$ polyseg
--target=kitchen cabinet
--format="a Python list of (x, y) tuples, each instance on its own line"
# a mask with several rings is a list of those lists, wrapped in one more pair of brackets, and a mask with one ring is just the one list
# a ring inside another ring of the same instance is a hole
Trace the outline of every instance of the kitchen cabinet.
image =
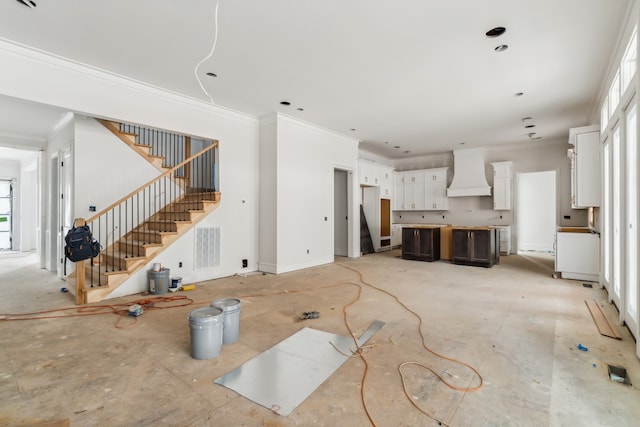
[(503, 162), (497, 162), (491, 163), (494, 169), (493, 192), (494, 210), (512, 210), (512, 162), (508, 161)]
[(599, 281), (600, 262), (600, 241), (599, 234), (595, 233), (591, 233), (587, 228), (581, 229), (576, 228), (575, 231), (557, 231), (556, 237), (555, 271), (559, 272), (562, 278), (578, 280), (592, 281), (596, 282)]
[(500, 255), (509, 255), (511, 251), (511, 226), (493, 226), (498, 230), (499, 238), (499, 251)]
[(439, 260), (441, 244), (439, 227), (404, 227), (402, 230), (402, 258), (410, 260), (430, 261)]
[(570, 129), (569, 144), (575, 146), (567, 151), (571, 165), (571, 208), (580, 209), (591, 207), (599, 207), (601, 203), (601, 164), (600, 129), (598, 125)]
[(401, 246), (402, 242), (402, 233), (403, 225), (399, 224), (393, 224), (391, 228), (391, 247), (393, 248)]
[(448, 199), (446, 195), (447, 179), (448, 166), (444, 168), (429, 169), (424, 171), (425, 177), (425, 210), (448, 210), (449, 206)]
[(430, 169), (406, 171), (396, 173), (394, 180), (394, 196), (395, 200), (394, 207), (395, 210), (413, 211), (428, 211), (433, 210), (437, 211), (448, 210), (449, 206), (448, 199), (446, 195), (447, 175), (448, 167)]
[(394, 186), (393, 189), (393, 194), (394, 210), (399, 211), (404, 209), (404, 172), (394, 172), (393, 177)]
[(405, 172), (403, 176), (404, 188), (404, 197), (403, 210), (424, 210), (425, 200), (425, 196), (424, 173), (421, 171), (412, 171), (410, 172)]
[(499, 244), (498, 229), (489, 227), (461, 227), (452, 229), (452, 243), (453, 247), (452, 252), (453, 263), (457, 264), (490, 267), (499, 262)]

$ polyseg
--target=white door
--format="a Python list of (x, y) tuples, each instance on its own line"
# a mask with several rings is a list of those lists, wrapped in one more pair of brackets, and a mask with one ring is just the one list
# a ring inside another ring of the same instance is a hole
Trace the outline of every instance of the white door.
[(638, 338), (639, 327), (638, 314), (638, 198), (638, 176), (637, 123), (637, 106), (635, 98), (626, 109), (626, 136), (625, 140), (626, 150), (626, 200), (626, 260), (625, 289), (624, 293), (625, 297), (625, 321), (634, 336)]
[(624, 308), (622, 304), (623, 299), (622, 276), (622, 262), (621, 258), (624, 253), (623, 249), (622, 230), (622, 206), (621, 183), (621, 155), (620, 132), (619, 123), (613, 129), (612, 148), (612, 166), (612, 189), (611, 193), (612, 201), (612, 207), (611, 211), (612, 221), (612, 272), (612, 291), (611, 298), (618, 308), (621, 318)]
[[(60, 255), (58, 251), (59, 244), (58, 239), (60, 224), (59, 216), (60, 210), (60, 199), (59, 156), (57, 152), (50, 160), (49, 165), (50, 174), (49, 189), (49, 219), (47, 223), (46, 235), (47, 259), (47, 268), (54, 273), (58, 272), (59, 259)], [(60, 274), (56, 274), (60, 277)]]
[(342, 170), (334, 170), (334, 254), (337, 256), (348, 256), (348, 179), (347, 172)]
[(517, 237), (517, 251), (533, 251), (552, 252), (553, 248), (556, 229), (556, 171), (547, 171), (531, 173), (521, 173), (517, 175), (516, 209)]
[(604, 267), (602, 277), (602, 283), (607, 290), (609, 297), (609, 302), (611, 302), (613, 292), (612, 287), (612, 253), (611, 246), (613, 229), (611, 212), (612, 206), (611, 163), (611, 145), (609, 140), (605, 140), (603, 147), (603, 199), (602, 222), (602, 250)]
[[(58, 229), (58, 252), (59, 256), (58, 277), (62, 278), (64, 274), (63, 264), (64, 260), (64, 238), (69, 230), (73, 225), (74, 217), (73, 219), (72, 188), (72, 180), (73, 176), (72, 171), (72, 164), (71, 149), (67, 148), (62, 151), (61, 156), (59, 178), (60, 176), (60, 208), (59, 213), (60, 223)], [(70, 273), (69, 264), (67, 266), (67, 274)], [(73, 264), (71, 264), (71, 270), (73, 270)]]

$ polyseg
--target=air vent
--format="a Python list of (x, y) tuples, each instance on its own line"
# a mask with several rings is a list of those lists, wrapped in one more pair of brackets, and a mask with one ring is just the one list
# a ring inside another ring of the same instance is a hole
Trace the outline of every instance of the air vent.
[(195, 269), (201, 269), (220, 266), (220, 227), (212, 227), (210, 228), (198, 228), (195, 230), (196, 234), (195, 251)]

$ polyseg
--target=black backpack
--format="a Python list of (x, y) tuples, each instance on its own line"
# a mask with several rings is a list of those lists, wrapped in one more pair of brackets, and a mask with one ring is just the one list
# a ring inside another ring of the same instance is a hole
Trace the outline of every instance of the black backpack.
[(88, 225), (76, 227), (74, 221), (74, 224), (65, 237), (65, 268), (66, 266), (66, 258), (73, 262), (94, 258), (100, 253), (100, 245), (98, 241), (93, 238), (91, 231)]

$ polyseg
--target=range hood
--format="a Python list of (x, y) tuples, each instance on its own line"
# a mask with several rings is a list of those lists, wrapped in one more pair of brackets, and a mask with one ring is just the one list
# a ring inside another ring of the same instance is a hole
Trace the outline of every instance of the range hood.
[(484, 196), (491, 196), (491, 188), (488, 184), (486, 179), (485, 170), (484, 148), (454, 150), (454, 176), (450, 186), (447, 190), (447, 197)]

